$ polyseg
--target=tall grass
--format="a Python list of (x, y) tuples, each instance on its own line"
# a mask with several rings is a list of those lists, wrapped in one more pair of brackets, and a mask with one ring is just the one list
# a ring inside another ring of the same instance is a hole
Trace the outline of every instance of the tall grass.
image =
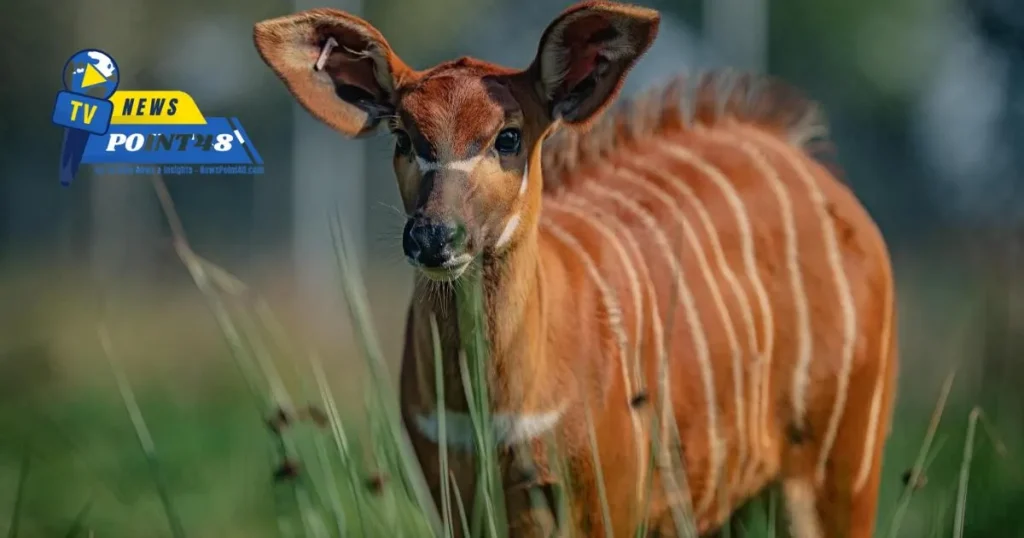
[[(317, 458), (295, 459), (309, 450), (290, 438), (284, 425), (297, 413), (291, 397), (274, 366), (275, 362), (262, 340), (268, 335), (284, 338), (269, 306), (236, 277), (194, 253), (162, 179), (154, 177), (153, 184), (172, 232), (175, 249), (213, 314), (261, 412), (281, 417), (270, 440), (280, 462), (276, 476), (293, 484), (278, 504), (282, 519), (297, 509), (301, 532), (295, 533), (285, 524), (280, 525), (283, 534), (302, 536), (404, 535), (408, 532), (395, 522), (418, 519), (418, 531), (437, 536), (453, 536), (457, 524), (464, 536), (501, 538), (507, 535), (508, 525), (498, 450), (488, 390), (489, 361), (480, 266), (475, 266), (466, 272), (455, 289), (456, 312), (462, 349), (458, 350), (462, 387), (444, 387), (441, 344), (435, 319), (431, 319), (438, 401), (443, 401), (446, 390), (463, 390), (475, 436), (476, 489), (471, 496), (475, 504), (466, 508), (450, 473), (447, 451), (440, 451), (441, 491), (455, 494), (441, 494), (441, 514), (436, 509), (401, 420), (397, 399), (370, 320), (362, 278), (346, 247), (346, 237), (336, 213), (329, 220), (339, 272), (339, 282), (370, 377), (372, 403), (367, 406), (367, 419), (373, 426), (374, 462), (358, 462), (352, 456), (348, 438), (318, 358), (311, 353), (310, 363), (333, 442), (331, 455), (320, 438), (313, 437)], [(358, 478), (368, 464), (376, 467), (378, 480), (385, 476), (392, 503), (381, 502), (380, 486), (368, 486)], [(439, 434), (445, 447), (444, 406), (439, 406)], [(601, 481), (602, 517), (607, 525), (610, 517)], [(257, 321), (247, 332), (235, 317)], [(341, 501), (338, 483), (346, 483), (347, 504)], [(324, 476), (327, 487), (315, 487), (316, 476)], [(395, 518), (396, 506), (414, 509)], [(566, 521), (564, 499), (559, 505), (560, 521)], [(592, 439), (595, 461), (598, 467), (596, 440)], [(179, 525), (175, 522), (175, 538), (179, 538)], [(147, 457), (154, 450), (146, 443)]]
[(169, 494), (161, 473), (155, 445), (146, 423), (139, 408), (133, 391), (124, 373), (116, 362), (110, 339), (105, 327), (101, 324), (97, 330), (98, 336), (105, 355), (108, 360), (126, 410), (129, 416), (140, 447), (144, 455), (167, 518), (173, 538), (185, 538), (185, 532), (180, 519)]
[[(368, 420), (374, 427), (373, 439), (377, 485), (371, 486), (362, 478), (370, 462), (359, 462), (353, 456), (346, 433), (318, 357), (310, 353), (309, 360), (320, 398), (315, 412), (330, 432), (332, 451), (328, 450), (319, 432), (305, 436), (293, 435), (292, 421), (300, 415), (262, 340), (268, 334), (281, 338), (281, 327), (264, 300), (249, 296), (253, 293), (234, 276), (194, 254), (190, 247), (172, 201), (161, 179), (154, 178), (154, 187), (171, 227), (176, 250), (211, 309), (256, 400), (261, 412), (278, 417), (272, 428), (271, 444), (279, 461), (275, 477), (286, 484), (284, 495), (279, 497), (281, 534), (298, 536), (401, 535), (419, 536), (425, 530), (436, 536), (442, 532), (439, 519), (400, 418), (397, 402), (376, 337), (369, 322), (369, 315), (356, 266), (346, 253), (344, 231), (331, 223), (341, 280), (341, 285), (371, 377), (373, 402), (368, 407)], [(247, 300), (234, 306), (257, 321), (251, 332), (241, 331), (225, 304), (226, 294), (236, 299), (241, 295)], [(410, 523), (408, 514), (396, 512), (410, 504), (416, 506), (418, 518)], [(347, 483), (347, 490), (341, 491), (338, 483)], [(291, 519), (298, 519), (298, 524), (288, 524)]]
[[(475, 490), (459, 492), (447, 450), (439, 451), (440, 505), (436, 507), (402, 421), (398, 397), (370, 317), (365, 288), (336, 216), (329, 219), (338, 266), (339, 284), (364, 363), (369, 389), (362, 424), (350, 423), (337, 403), (319, 353), (291, 339), (268, 303), (238, 278), (193, 252), (163, 181), (155, 177), (153, 184), (172, 232), (174, 248), (213, 317), (251, 399), (251, 413), (265, 421), (266, 485), (273, 493), (273, 536), (305, 538), (453, 536), (458, 530), (464, 537), (507, 537), (509, 524), (488, 385), (489, 356), (480, 267), (471, 267), (456, 286), (456, 308), (462, 349), (457, 350), (460, 386), (445, 386), (442, 342), (436, 319), (430, 319), (435, 365), (434, 389), (439, 403), (454, 390), (464, 392), (474, 433)], [(128, 378), (118, 363), (116, 346), (101, 321), (97, 335), (116, 385), (164, 515), (167, 532), (174, 538), (208, 535), (190, 524), (168, 486), (160, 452)], [(987, 434), (1002, 455), (1006, 450), (979, 409), (972, 413), (956, 488), (946, 500), (956, 508), (942, 517), (955, 538), (969, 535), (967, 496), (978, 430)], [(902, 523), (938, 448), (932, 448), (952, 384), (952, 375), (943, 387), (911, 475), (880, 536), (905, 536)], [(724, 536), (766, 537), (784, 534), (777, 495), (771, 494), (752, 503), (734, 523), (722, 531)], [(568, 522), (573, 483), (555, 438), (548, 439), (550, 472), (556, 477), (554, 522)], [(658, 471), (672, 473), (682, 467), (679, 434), (674, 428), (660, 428), (657, 411), (650, 414), (651, 452), (675, 460), (676, 469), (658, 469), (652, 456), (646, 476), (652, 479)], [(33, 460), (26, 450), (8, 520), (8, 538), (22, 537), (23, 500)], [(94, 498), (90, 497), (76, 508), (76, 513), (62, 536), (88, 536)], [(672, 519), (679, 535), (693, 535), (695, 525), (683, 502)], [(595, 469), (601, 468), (589, 406), (586, 427)], [(610, 517), (606, 492), (599, 480), (599, 518), (608, 527)], [(439, 445), (445, 446), (449, 426), (443, 405), (438, 407)], [(547, 501), (531, 489), (531, 502), (547, 510)], [(562, 528), (560, 536), (580, 535), (578, 529)], [(678, 484), (679, 494), (689, 496), (686, 483)], [(648, 529), (640, 528), (635, 536), (645, 536)]]
[[(316, 458), (309, 457), (309, 449), (287, 441), (282, 429), (274, 429), (273, 444), (283, 462), (276, 475), (292, 482), (287, 505), (299, 507), (302, 531), (296, 536), (453, 536), (457, 526), (464, 536), (500, 538), (507, 536), (508, 524), (489, 393), (489, 353), (481, 269), (474, 263), (454, 288), (461, 349), (458, 353), (462, 387), (444, 387), (444, 355), (435, 316), (430, 319), (434, 358), (436, 402), (444, 402), (446, 390), (463, 390), (475, 435), (476, 486), (473, 505), (467, 508), (450, 471), (448, 450), (439, 450), (440, 488), (440, 514), (436, 507), (402, 423), (398, 402), (369, 314), (368, 301), (357, 264), (346, 248), (347, 238), (336, 213), (329, 218), (339, 272), (339, 283), (373, 386), (366, 411), (373, 430), (374, 461), (359, 461), (351, 451), (350, 442), (318, 356), (307, 351), (332, 448), (316, 433), (308, 438), (315, 446)], [(283, 341), (283, 331), (266, 302), (256, 297), (241, 280), (193, 253), (161, 178), (153, 182), (174, 235), (175, 247), (214, 314), (242, 372), (264, 410), (274, 408), (279, 415), (297, 414), (293, 402), (260, 338), (265, 334)], [(917, 458), (890, 522), (889, 537), (899, 536), (900, 525), (930, 459), (930, 450), (955, 377), (951, 373), (944, 384)], [(739, 524), (743, 536), (776, 536), (786, 526), (778, 523), (777, 495), (774, 491), (763, 499), (755, 501)], [(984, 417), (978, 407), (970, 415), (954, 513), (954, 538), (963, 537), (968, 478), (977, 422)], [(681, 444), (678, 430), (651, 417), (651, 450), (669, 451), (661, 456), (682, 469)], [(590, 406), (584, 406), (593, 465), (598, 472), (598, 498), (607, 538), (612, 536), (610, 514)], [(225, 295), (246, 298), (242, 310), (258, 321), (253, 332), (240, 331), (223, 303)], [(130, 388), (121, 388), (159, 488), (154, 448), (144, 441), (145, 426), (136, 406), (130, 405)], [(690, 502), (673, 507), (673, 520), (678, 536), (696, 536)], [(565, 523), (572, 476), (556, 474), (560, 495), (557, 522)], [(168, 499), (162, 494), (174, 537), (185, 536)], [(447, 446), (445, 405), (438, 405), (439, 446)], [(553, 439), (548, 441), (556, 473), (567, 468)], [(370, 465), (377, 469), (376, 483), (359, 480)], [(689, 497), (689, 488), (684, 480), (676, 494)], [(654, 458), (650, 458), (652, 467), (646, 475), (653, 484)], [(300, 465), (291, 459), (305, 453)], [(670, 436), (663, 445), (659, 439), (661, 434)], [(573, 535), (574, 529), (560, 529), (566, 535)], [(731, 536), (732, 524), (721, 533)], [(646, 525), (636, 535), (646, 533)]]

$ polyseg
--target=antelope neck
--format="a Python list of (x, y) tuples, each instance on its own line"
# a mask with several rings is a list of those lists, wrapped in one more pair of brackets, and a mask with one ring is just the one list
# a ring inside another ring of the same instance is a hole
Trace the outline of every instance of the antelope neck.
[[(531, 158), (530, 188), (519, 211), (523, 219), (516, 239), (500, 252), (482, 259), (481, 273), (484, 305), (488, 334), (488, 392), (492, 401), (492, 409), (506, 425), (500, 429), (515, 433), (512, 437), (521, 437), (524, 433), (552, 427), (565, 409), (565, 392), (554, 387), (553, 365), (545, 351), (546, 309), (538, 231), (541, 190), (539, 158)], [(463, 388), (458, 351), (461, 347), (455, 303), (455, 291), (447, 286), (443, 294), (419, 288), (417, 301), (428, 308), (421, 310), (417, 325), (426, 329), (420, 331), (419, 359), (423, 372), (430, 372), (426, 380), (430, 394), (435, 394), (433, 377), (434, 365), (429, 320), (431, 310), (437, 316), (444, 358), (442, 364), (445, 387), (445, 409), (450, 418), (468, 410)], [(437, 404), (420, 409), (421, 421), (435, 420)]]

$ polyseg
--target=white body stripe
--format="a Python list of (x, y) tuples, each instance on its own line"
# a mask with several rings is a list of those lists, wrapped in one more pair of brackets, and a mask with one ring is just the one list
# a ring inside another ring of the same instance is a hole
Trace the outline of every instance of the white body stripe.
[[(639, 189), (646, 191), (668, 207), (683, 231), (697, 257), (698, 262), (730, 341), (730, 345), (734, 352), (734, 358), (738, 358), (738, 344), (729, 315), (716, 280), (709, 264), (703, 248), (690, 223), (676, 201), (658, 187), (627, 169), (617, 170), (619, 177)], [(703, 514), (714, 500), (725, 463), (725, 445), (720, 433), (714, 442), (710, 456), (715, 468), (715, 473), (709, 476), (705, 484), (706, 489), (697, 507), (697, 515)], [(703, 382), (708, 393), (713, 396), (709, 399), (714, 403), (707, 413), (717, 415), (717, 397), (714, 378), (714, 368), (709, 354), (700, 364)], [(742, 391), (734, 391), (735, 406), (743, 408)], [(744, 430), (744, 423), (739, 421), (738, 430)]]
[(634, 307), (635, 336), (634, 341), (634, 356), (630, 369), (633, 381), (633, 388), (630, 392), (631, 399), (639, 392), (644, 384), (643, 378), (641, 348), (644, 324), (643, 309), (643, 300), (636, 268), (615, 233), (592, 215), (580, 210), (584, 209), (593, 211), (592, 204), (577, 195), (567, 193), (565, 200), (570, 205), (556, 206), (565, 211), (571, 212), (580, 219), (592, 224), (607, 238), (621, 259), (629, 281)]
[(873, 461), (875, 448), (880, 433), (878, 425), (881, 415), (881, 409), (882, 397), (885, 390), (888, 363), (892, 349), (891, 334), (893, 323), (894, 300), (893, 291), (890, 287), (886, 295), (882, 327), (880, 340), (879, 361), (878, 365), (879, 371), (874, 385), (865, 442), (860, 467), (855, 478), (853, 488), (854, 494), (858, 493), (865, 485), (870, 475)]
[(757, 297), (762, 317), (764, 340), (758, 352), (757, 365), (762, 374), (760, 378), (753, 376), (754, 381), (751, 392), (759, 396), (757, 404), (759, 421), (759, 435), (755, 436), (761, 439), (762, 448), (767, 449), (771, 446), (768, 434), (769, 382), (770, 370), (769, 366), (774, 343), (774, 332), (772, 315), (764, 285), (757, 270), (755, 249), (749, 216), (742, 200), (734, 187), (719, 169), (695, 154), (686, 147), (663, 140), (660, 146), (671, 156), (694, 167), (714, 183), (722, 192), (733, 211), (740, 229), (743, 255), (747, 276), (753, 287)]
[(797, 175), (806, 187), (819, 218), (828, 258), (843, 317), (843, 343), (841, 354), (841, 363), (835, 402), (822, 443), (816, 469), (815, 480), (819, 486), (824, 482), (826, 465), (838, 432), (839, 424), (845, 408), (856, 340), (856, 314), (849, 283), (842, 260), (836, 233), (827, 210), (825, 197), (807, 165), (800, 159), (794, 158), (792, 149), (785, 146), (783, 142), (751, 128), (750, 132), (765, 146), (771, 147), (793, 167)]
[(529, 181), (529, 164), (527, 163), (524, 167), (524, 171), (522, 176), (521, 181), (520, 187), (518, 192), (518, 196), (521, 197), (526, 193), (528, 187)]
[[(659, 395), (660, 424), (658, 464), (661, 474), (663, 485), (670, 503), (676, 498), (690, 506), (689, 490), (686, 486), (686, 477), (683, 476), (683, 487), (676, 480), (669, 443), (670, 431), (677, 432), (671, 401), (671, 385), (663, 323), (660, 313), (654, 286), (646, 267), (642, 266), (647, 277), (648, 290), (652, 299), (652, 330), (657, 352), (657, 379)], [(642, 219), (651, 231), (659, 232), (653, 217), (633, 203), (630, 211), (637, 215), (645, 215)], [(626, 206), (629, 202), (613, 191), (610, 196), (619, 205)], [(631, 232), (627, 236), (639, 250), (634, 237)], [(660, 244), (667, 244), (663, 236)]]
[[(641, 219), (650, 230), (663, 253), (675, 278), (678, 296), (684, 307), (698, 362), (701, 366), (707, 410), (709, 452), (712, 456), (709, 461), (708, 476), (710, 477), (700, 502), (700, 506), (706, 508), (713, 499), (714, 487), (717, 482), (720, 457), (722, 450), (713, 382), (710, 378), (709, 348), (701, 321), (691, 292), (686, 282), (681, 268), (674, 254), (676, 250), (669, 242), (656, 220), (634, 201), (622, 196), (619, 192), (590, 180), (584, 184), (594, 193), (617, 201)], [(668, 392), (669, 388), (667, 364), (661, 380), (664, 385), (663, 390)], [(663, 391), (663, 398), (668, 395)]]
[(793, 538), (824, 538), (816, 507), (816, 496), (813, 486), (804, 479), (790, 479), (783, 482), (783, 492), (790, 525), (790, 532)]
[[(616, 341), (623, 368), (627, 359), (628, 338), (622, 324), (622, 317), (616, 294), (601, 275), (597, 265), (589, 254), (572, 234), (549, 219), (544, 219), (542, 224), (554, 238), (575, 252), (592, 280), (598, 288), (601, 295), (602, 302), (608, 315), (608, 322)], [(626, 404), (629, 405), (632, 395), (627, 392), (626, 397)], [(627, 383), (627, 390), (631, 385)]]
[[(549, 412), (517, 414), (511, 413), (495, 413), (491, 415), (492, 427), (496, 441), (503, 446), (509, 446), (531, 440), (553, 429), (558, 424), (569, 405), (565, 403)], [(446, 441), (449, 446), (471, 453), (475, 449), (476, 431), (471, 417), (468, 413), (445, 410)], [(415, 416), (415, 423), (419, 431), (432, 442), (437, 443), (439, 435), (438, 413), (436, 409), (428, 413)]]
[[(719, 270), (724, 276), (740, 306), (741, 314), (747, 329), (751, 352), (756, 353), (757, 348), (755, 328), (749, 300), (736, 275), (726, 259), (716, 227), (703, 203), (686, 183), (679, 178), (669, 174), (641, 159), (634, 159), (632, 163), (647, 172), (661, 177), (679, 195), (685, 198), (696, 214), (709, 238), (709, 245), (715, 257)], [(747, 466), (748, 450), (747, 421), (745, 409), (746, 405), (743, 401), (745, 364), (743, 351), (740, 346), (738, 334), (731, 318), (727, 316), (724, 321), (733, 362), (733, 380), (737, 407), (735, 411), (737, 416), (738, 471), (734, 482), (730, 482), (730, 487), (739, 488), (735, 482), (745, 483), (756, 467), (753, 460), (748, 470), (743, 468)]]
[[(644, 289), (650, 299), (650, 306), (651, 332), (659, 365), (667, 361), (663, 331), (663, 325), (657, 301), (657, 291), (646, 265), (646, 261), (639, 245), (630, 228), (623, 222), (613, 212), (604, 210), (581, 197), (566, 193), (567, 201), (589, 208), (604, 218), (615, 222), (619, 229), (623, 230), (623, 237), (638, 261), (639, 272), (638, 277), (644, 282)], [(641, 361), (638, 365), (636, 384), (639, 390), (647, 386), (646, 375)], [(638, 355), (642, 360), (643, 337), (643, 332), (638, 331), (637, 343)], [(644, 483), (647, 479), (647, 466), (641, 469), (640, 481)], [(663, 433), (661, 439), (668, 439)]]
[[(636, 393), (634, 381), (640, 366), (639, 346), (642, 324), (642, 299), (635, 269), (621, 243), (612, 231), (598, 220), (574, 206), (567, 205), (551, 204), (552, 208), (573, 216), (581, 222), (591, 226), (611, 245), (618, 255), (628, 277), (634, 302), (635, 319), (637, 330), (634, 340), (636, 344), (632, 362), (629, 359), (629, 355), (623, 351), (619, 358), (623, 381), (627, 398), (626, 402), (633, 429), (637, 455), (637, 464), (642, 473), (646, 466), (644, 444), (641, 440), (643, 432), (638, 415), (631, 410), (631, 403)], [(637, 483), (637, 499), (641, 498), (645, 483), (639, 479)], [(603, 283), (601, 287), (612, 289), (603, 278), (599, 276)], [(622, 335), (628, 345), (628, 338), (623, 327)]]
[[(579, 242), (567, 231), (548, 219), (543, 219), (541, 223), (548, 231), (551, 236), (575, 253), (598, 288), (606, 311), (608, 315), (608, 323), (615, 337), (621, 362), (625, 364), (628, 343), (626, 335), (622, 325), (621, 314), (614, 291), (607, 285), (594, 261)], [(631, 396), (627, 389), (625, 405), (629, 407)], [(641, 439), (634, 439), (639, 445)], [(638, 488), (643, 484), (638, 480)], [(632, 418), (632, 409), (628, 409)], [(590, 404), (584, 401), (584, 405)]]
[(519, 213), (515, 213), (509, 219), (495, 244), (495, 248), (498, 249), (504, 247), (511, 239), (514, 233), (520, 224), (521, 218)]
[(759, 150), (747, 141), (740, 140), (730, 135), (720, 132), (717, 136), (726, 140), (746, 153), (761, 173), (768, 181), (779, 203), (786, 240), (785, 248), (786, 262), (793, 294), (796, 326), (797, 354), (791, 398), (797, 427), (803, 427), (806, 417), (807, 391), (810, 363), (812, 355), (812, 337), (808, 298), (804, 285), (804, 280), (799, 260), (798, 236), (792, 201), (776, 170)]

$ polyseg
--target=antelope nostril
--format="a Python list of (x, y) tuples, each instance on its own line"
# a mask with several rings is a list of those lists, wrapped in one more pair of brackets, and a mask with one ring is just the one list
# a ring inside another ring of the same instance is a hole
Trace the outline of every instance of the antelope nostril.
[(431, 226), (428, 232), (431, 241), (443, 246), (451, 246), (455, 239), (457, 234), (457, 228), (445, 225), (435, 225)]
[(406, 224), (403, 231), (403, 237), (402, 241), (404, 254), (412, 260), (418, 260), (421, 250), (421, 249), (414, 235), (414, 220), (410, 219)]
[(423, 266), (434, 268), (443, 266), (451, 257), (455, 246), (454, 242), (460, 234), (457, 227), (434, 221), (428, 218), (414, 218), (407, 222), (403, 235), (403, 248), (407, 257)]

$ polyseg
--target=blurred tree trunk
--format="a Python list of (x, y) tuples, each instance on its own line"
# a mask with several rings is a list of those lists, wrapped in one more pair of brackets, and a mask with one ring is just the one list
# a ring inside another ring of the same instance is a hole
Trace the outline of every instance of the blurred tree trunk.
[(972, 17), (977, 32), (1006, 64), (1006, 74), (1004, 108), (997, 126), (1000, 142), (1006, 150), (1005, 161), (996, 172), (1007, 189), (999, 192), (1005, 197), (995, 205), (998, 211), (986, 218), (994, 243), (993, 254), (985, 259), (989, 288), (983, 378), (985, 390), (998, 400), (992, 403), (1010, 416), (1018, 414), (1024, 403), (1019, 384), (1024, 375), (1024, 283), (1024, 210), (1024, 111), (1024, 5), (1015, 0), (967, 0), (965, 6)]
[[(297, 103), (294, 107), (294, 123), (292, 152), (293, 226), (293, 255), (301, 309), (306, 312), (315, 332), (326, 335), (336, 332), (342, 307), (338, 281), (339, 276), (329, 223), (336, 209), (349, 242), (347, 246), (348, 252), (360, 259), (360, 265), (365, 267), (365, 251), (364, 223), (365, 209), (363, 156), (365, 143), (346, 139), (313, 117)], [(295, 11), (319, 7), (334, 7), (356, 14), (361, 12), (361, 0), (294, 0)]]
[[(142, 277), (152, 270), (161, 247), (159, 236), (161, 219), (148, 177), (132, 176), (89, 176), (91, 204), (90, 260), (93, 275), (105, 289), (120, 285), (126, 277)], [(139, 11), (146, 8), (132, 0), (97, 0), (93, 2), (76, 4), (77, 9), (74, 41), (86, 47), (99, 48), (112, 56), (119, 65), (119, 89), (135, 88), (139, 85), (134, 74), (141, 70), (146, 50), (138, 45), (138, 26), (132, 23), (138, 20)]]

